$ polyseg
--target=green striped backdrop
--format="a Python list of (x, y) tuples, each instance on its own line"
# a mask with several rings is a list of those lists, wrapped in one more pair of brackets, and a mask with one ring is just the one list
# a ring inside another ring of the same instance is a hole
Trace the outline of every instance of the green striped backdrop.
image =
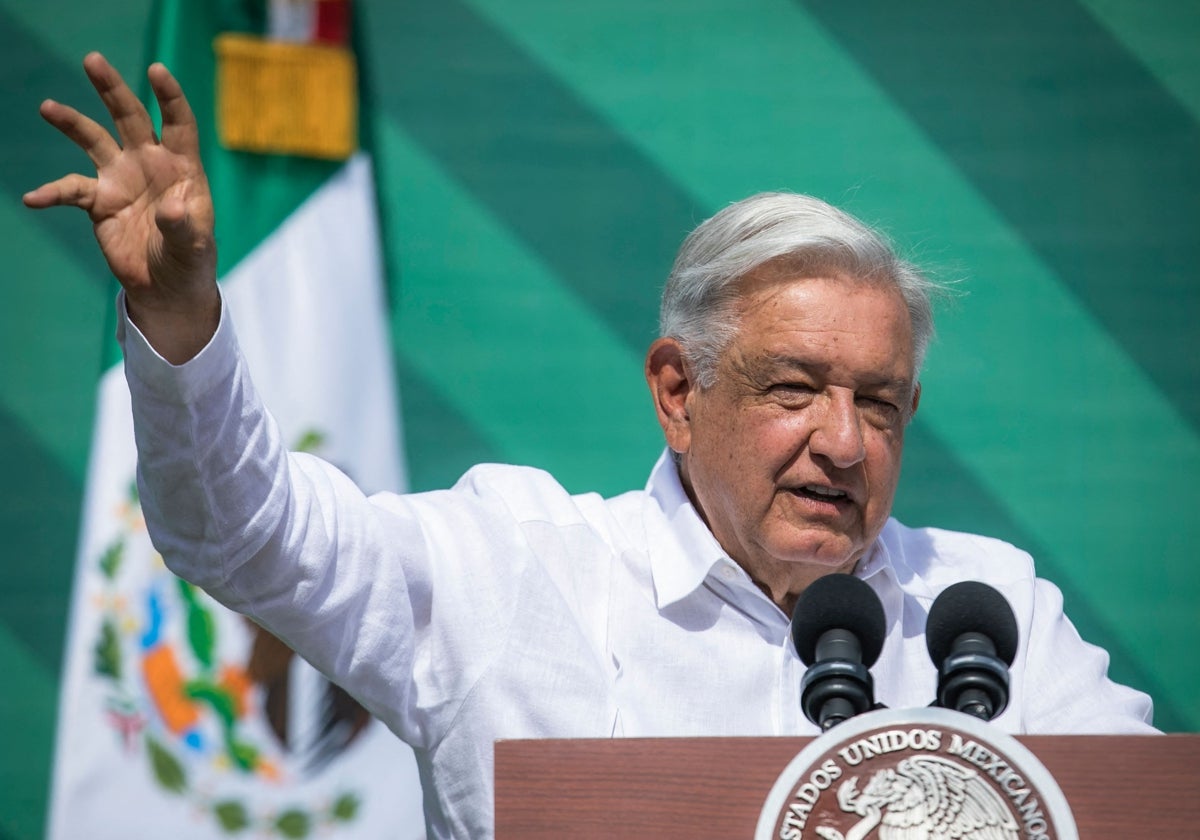
[[(1115, 676), (1154, 693), (1164, 729), (1200, 730), (1200, 560), (1200, 341), (1200, 4), (1127, 0), (908, 3), (770, 0), (578, 0), (358, 0), (370, 32), (368, 73), (376, 101), (368, 125), (378, 155), (398, 366), (412, 482), (419, 489), (443, 486), (481, 459), (528, 463), (550, 468), (571, 488), (616, 492), (642, 483), (661, 441), (640, 376), (642, 351), (653, 334), (657, 291), (679, 241), (698, 220), (751, 191), (780, 188), (811, 192), (883, 226), (915, 259), (957, 284), (959, 294), (943, 308), (897, 504), (901, 519), (995, 534), (1029, 549), (1066, 592), (1068, 609), (1087, 637), (1111, 649)], [(127, 74), (139, 74), (148, 0), (0, 0), (0, 259), (5, 275), (0, 334), (0, 839), (41, 836), (54, 728), (57, 684), (97, 379), (111, 328), (112, 289), (83, 217), (64, 211), (34, 214), (20, 207), (20, 192), (87, 161), (39, 122), (36, 103), (48, 95), (95, 108), (78, 63), (87, 49), (100, 48)]]

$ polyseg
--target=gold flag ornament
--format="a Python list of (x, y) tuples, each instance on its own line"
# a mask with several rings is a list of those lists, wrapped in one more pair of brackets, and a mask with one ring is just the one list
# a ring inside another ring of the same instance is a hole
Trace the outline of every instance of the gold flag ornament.
[(217, 60), (217, 127), (220, 142), (228, 149), (266, 154), (282, 154), (336, 160), (346, 159), (358, 148), (357, 69), (353, 52), (345, 45), (280, 41), (242, 33), (223, 33), (213, 41)]

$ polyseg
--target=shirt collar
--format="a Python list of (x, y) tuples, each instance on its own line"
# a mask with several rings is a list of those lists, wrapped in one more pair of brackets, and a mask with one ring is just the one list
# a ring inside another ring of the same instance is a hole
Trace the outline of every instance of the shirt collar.
[(888, 578), (894, 583), (896, 582), (896, 574), (891, 553), (881, 535), (856, 565), (854, 572), (856, 576), (864, 580), (869, 580), (877, 575), (881, 575)]
[(684, 489), (671, 451), (667, 448), (659, 458), (649, 478), (646, 489), (660, 516), (664, 517), (672, 539), (650, 541), (650, 563), (657, 608), (661, 609), (682, 599), (700, 587), (714, 565), (723, 561), (732, 562), (717, 541), (692, 504)]
[(911, 548), (906, 541), (905, 534), (909, 532), (895, 518), (889, 518), (868, 555), (859, 565), (855, 573), (866, 581), (877, 575), (880, 579), (877, 591), (888, 588), (907, 593), (920, 600), (931, 602), (934, 596), (926, 580), (912, 568), (908, 554)]

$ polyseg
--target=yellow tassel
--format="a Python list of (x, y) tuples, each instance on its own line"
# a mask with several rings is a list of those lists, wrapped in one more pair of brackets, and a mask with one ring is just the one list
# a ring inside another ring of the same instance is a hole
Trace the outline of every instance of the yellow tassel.
[(220, 142), (229, 149), (269, 154), (284, 154), (338, 160), (348, 158), (357, 147), (357, 87), (354, 54), (348, 49), (336, 46), (269, 41), (250, 35), (229, 33), (218, 36), (213, 43), (217, 58), (217, 123)]

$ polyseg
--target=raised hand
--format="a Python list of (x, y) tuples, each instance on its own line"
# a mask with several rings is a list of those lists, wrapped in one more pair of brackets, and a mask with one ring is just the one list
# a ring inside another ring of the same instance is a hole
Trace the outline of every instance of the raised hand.
[(179, 84), (162, 64), (152, 64), (147, 74), (163, 115), (161, 142), (156, 135), (149, 114), (119, 74), (99, 53), (91, 53), (82, 62), (86, 73), (112, 117), (120, 142), (98, 123), (69, 106), (48, 99), (41, 104), (40, 115), (86, 152), (96, 169), (96, 177), (69, 174), (25, 194), (24, 203), (33, 209), (70, 205), (87, 211), (107, 265), (125, 289), (129, 315), (160, 354), (173, 363), (182, 363), (203, 348), (215, 330), (221, 311), (217, 290), (213, 208), (207, 180), (201, 163), (196, 120)]

